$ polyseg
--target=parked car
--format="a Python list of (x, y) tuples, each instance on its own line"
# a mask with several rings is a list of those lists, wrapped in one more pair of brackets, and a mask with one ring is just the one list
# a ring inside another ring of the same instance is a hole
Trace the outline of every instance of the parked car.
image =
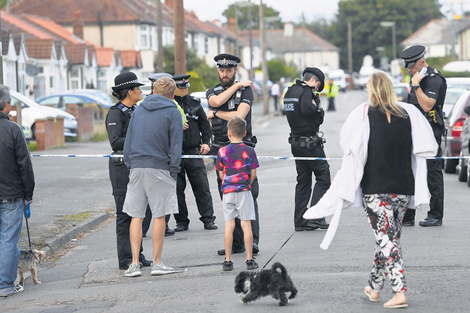
[(112, 97), (107, 93), (99, 89), (71, 89), (64, 92), (67, 93), (74, 94), (79, 93), (83, 93), (90, 94), (101, 99), (107, 103), (103, 107), (107, 108), (113, 105), (117, 100)]
[(398, 101), (405, 102), (407, 101), (408, 94), (410, 93), (411, 88), (409, 84), (405, 83), (396, 83), (398, 84), (394, 84), (393, 87), (395, 93)]
[(29, 144), (32, 138), (33, 138), (33, 134), (32, 133), (31, 128), (23, 123), (22, 128), (22, 129), (26, 142)]
[(341, 92), (345, 92), (348, 86), (348, 84), (346, 80), (346, 76), (344, 70), (340, 69), (336, 69), (338, 70), (330, 70), (328, 74), (329, 79), (331, 79), (334, 83), (335, 84), (339, 86)]
[(469, 164), (470, 150), (470, 106), (465, 106), (464, 112), (468, 115), (463, 124), (460, 138), (461, 142), (461, 149), (460, 156), (466, 158), (459, 159), (459, 166), (458, 177), (459, 181), (466, 182), (470, 188), (470, 168)]
[(443, 108), (446, 117), (449, 116), (450, 112), (452, 108), (455, 104), (464, 91), (470, 88), (470, 77), (453, 77), (446, 79), (447, 85), (447, 89), (446, 96)]
[[(445, 119), (445, 124), (447, 132), (445, 143), (443, 151), (443, 155), (447, 157), (454, 156), (459, 156), (461, 152), (461, 142), (460, 138), (462, 130), (463, 124), (468, 114), (464, 111), (465, 107), (470, 106), (470, 90), (466, 90), (460, 97), (450, 112), (449, 117)], [(444, 171), (447, 173), (456, 173), (456, 167), (459, 163), (458, 159), (444, 159)]]
[(201, 91), (199, 92), (192, 92), (191, 95), (192, 96), (199, 98), (201, 101), (201, 105), (206, 113), (207, 115), (208, 107), (208, 101), (206, 97), (206, 91)]
[[(77, 137), (77, 123), (76, 118), (72, 115), (59, 109), (42, 106), (38, 104), (32, 100), (17, 92), (10, 89), (11, 99), (11, 105), (15, 107), (19, 101), (22, 107), (22, 124), (30, 128), (32, 134), (32, 138), (35, 139), (35, 123), (37, 119), (51, 117), (64, 116), (64, 135), (67, 137)], [(16, 111), (12, 111), (11, 114), (16, 114)]]
[(63, 93), (55, 94), (43, 97), (38, 99), (37, 103), (41, 105), (59, 109), (65, 111), (69, 109), (70, 105), (74, 104), (78, 107), (82, 107), (86, 105), (90, 105), (94, 107), (94, 113), (95, 119), (99, 120), (103, 120), (105, 116), (105, 109), (109, 109), (113, 104), (98, 97), (91, 94), (79, 92), (72, 93), (64, 92)]

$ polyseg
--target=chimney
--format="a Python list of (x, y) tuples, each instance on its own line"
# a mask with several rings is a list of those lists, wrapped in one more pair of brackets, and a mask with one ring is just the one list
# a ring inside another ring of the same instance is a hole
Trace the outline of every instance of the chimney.
[(294, 27), (293, 23), (289, 22), (288, 22), (284, 24), (284, 37), (292, 37), (294, 34)]
[(166, 5), (172, 9), (175, 9), (174, 0), (165, 0), (165, 5)]
[(84, 24), (83, 20), (80, 16), (81, 12), (80, 10), (75, 10), (74, 13), (75, 18), (72, 23), (73, 34), (78, 37), (82, 39), (84, 38), (84, 35), (83, 30)]
[(235, 17), (231, 18), (229, 18), (228, 21), (228, 28), (234, 33), (236, 33), (236, 23), (237, 21)]

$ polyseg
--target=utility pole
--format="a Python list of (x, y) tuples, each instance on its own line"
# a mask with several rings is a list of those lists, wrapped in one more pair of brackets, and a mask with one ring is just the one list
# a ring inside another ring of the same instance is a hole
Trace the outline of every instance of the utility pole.
[(249, 79), (254, 79), (253, 62), (253, 52), (252, 33), (252, 11), (251, 0), (247, 1), (250, 3), (248, 7), (248, 22), (249, 36), (249, 40), (250, 60), (250, 75)]
[(259, 12), (260, 24), (260, 35), (261, 55), (263, 78), (263, 83), (262, 87), (263, 93), (263, 99), (264, 115), (269, 114), (269, 99), (267, 83), (268, 70), (267, 66), (266, 53), (265, 27), (264, 12), (264, 7), (263, 2), (264, 1), (260, 0)]
[(162, 5), (161, 0), (157, 0), (157, 50), (158, 48), (157, 57), (157, 72), (164, 72), (164, 68), (163, 65), (164, 65), (163, 58), (163, 53), (162, 32)]
[(175, 40), (175, 74), (186, 74), (185, 41), (184, 13), (183, 0), (174, 0), (174, 11), (175, 13), (174, 18)]
[(351, 75), (353, 71), (353, 67), (352, 50), (352, 25), (350, 21), (346, 24), (348, 25), (348, 32), (347, 30), (348, 37), (348, 59), (349, 71)]

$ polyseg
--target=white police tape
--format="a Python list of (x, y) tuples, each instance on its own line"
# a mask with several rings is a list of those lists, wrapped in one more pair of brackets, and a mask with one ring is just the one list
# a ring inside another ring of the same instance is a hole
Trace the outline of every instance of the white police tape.
[[(342, 158), (305, 157), (287, 157), (265, 156), (258, 156), (258, 159), (271, 160), (290, 160), (309, 161), (322, 160), (326, 161), (335, 160), (342, 160)], [(118, 157), (123, 157), (123, 155), (112, 155), (108, 154), (102, 155), (73, 154), (55, 155), (51, 155), (31, 154), (31, 157), (54, 157), (77, 158), (98, 158), (105, 157), (103, 158)], [(194, 159), (202, 158), (207, 159), (214, 159), (218, 157), (215, 155), (182, 155), (181, 158)], [(427, 157), (427, 159), (466, 159), (470, 158), (470, 156), (456, 156), (452, 157)]]

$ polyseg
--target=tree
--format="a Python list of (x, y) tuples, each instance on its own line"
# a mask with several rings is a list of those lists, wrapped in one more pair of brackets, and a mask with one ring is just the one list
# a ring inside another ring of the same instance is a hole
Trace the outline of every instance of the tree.
[[(236, 3), (231, 5), (221, 14), (228, 19), (235, 17), (237, 10), (238, 12), (238, 25), (239, 29), (244, 30), (248, 29), (249, 24), (248, 15), (248, 7), (240, 7)], [(265, 25), (266, 28), (277, 29), (284, 27), (280, 18), (280, 12), (270, 7), (263, 3), (264, 10), (264, 14), (265, 18), (272, 17), (278, 18), (278, 20), (267, 23)], [(252, 3), (251, 10), (251, 23), (252, 29), (259, 29), (259, 5)]]
[(282, 77), (287, 78), (295, 78), (297, 73), (296, 69), (292, 68), (292, 67), (287, 65), (284, 60), (276, 59), (275, 60), (271, 60), (267, 62), (268, 68), (268, 75), (270, 80), (274, 82), (279, 81)]
[(352, 25), (353, 65), (355, 71), (359, 70), (362, 64), (362, 60), (365, 55), (371, 55), (377, 63), (379, 59), (377, 47), (381, 46), (386, 47), (386, 51), (389, 58), (392, 56), (392, 41), (391, 28), (383, 27), (380, 24), (381, 21), (394, 21), (396, 24), (396, 35), (397, 51), (401, 51), (398, 46), (400, 42), (431, 20), (442, 17), (438, 0), (423, 0), (419, 1), (399, 0), (351, 0), (347, 1), (340, 1), (337, 17), (332, 23), (328, 30), (327, 34), (324, 38), (340, 48), (340, 62), (342, 68), (348, 68), (347, 25), (350, 21)]

